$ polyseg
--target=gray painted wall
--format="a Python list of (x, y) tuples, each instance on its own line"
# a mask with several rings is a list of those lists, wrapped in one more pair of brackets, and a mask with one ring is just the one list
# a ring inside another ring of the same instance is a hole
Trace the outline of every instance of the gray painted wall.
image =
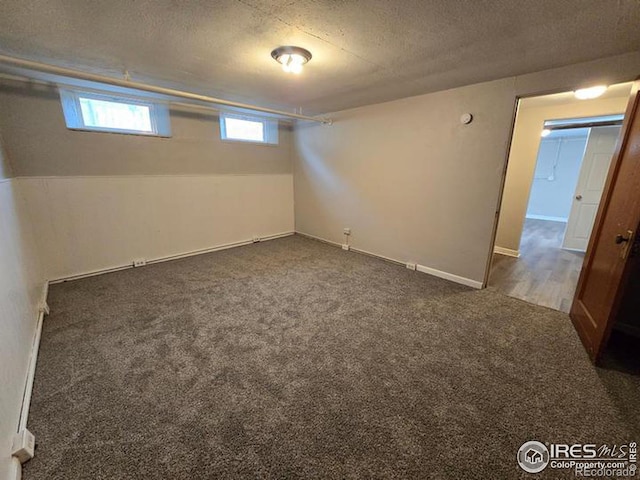
[[(298, 125), (295, 130), (294, 153), (295, 170), (294, 175), (296, 230), (339, 243), (343, 242), (342, 227), (352, 227), (351, 244), (356, 248), (406, 262), (415, 262), (423, 266), (483, 283), (489, 259), (513, 119), (513, 110), (517, 96), (567, 91), (585, 85), (618, 83), (631, 80), (640, 72), (640, 55), (636, 53), (562, 68), (344, 111), (334, 114), (334, 126)], [(463, 112), (473, 113), (475, 120), (469, 125), (460, 125), (459, 118)]]
[(2, 134), (0, 132), (0, 180), (10, 178), (12, 177), (12, 170), (9, 161), (8, 157), (4, 151)]
[[(515, 101), (513, 79), (507, 79), (336, 113), (332, 127), (307, 125), (296, 128), (294, 190), (297, 231), (342, 243), (344, 226), (352, 229), (352, 247), (406, 262), (411, 262), (476, 281), (482, 281), (492, 232), (492, 219), (496, 207)], [(465, 112), (473, 113), (475, 120), (469, 125), (461, 125), (459, 118)]]
[(4, 133), (6, 151), (11, 158), (15, 176), (78, 176), (143, 174), (149, 175), (212, 174), (279, 174), (292, 172), (291, 147), (291, 126), (281, 124), (279, 131), (280, 144), (276, 146), (245, 144), (220, 140), (218, 113), (179, 107), (171, 109), (172, 138), (163, 138), (105, 133), (73, 131), (66, 128), (57, 89), (48, 86), (8, 80), (0, 81), (0, 130)]

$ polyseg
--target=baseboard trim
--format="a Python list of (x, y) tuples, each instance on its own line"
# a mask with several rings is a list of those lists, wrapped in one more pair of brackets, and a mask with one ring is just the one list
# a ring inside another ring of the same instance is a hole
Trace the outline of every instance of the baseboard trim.
[(320, 237), (306, 233), (301, 232), (299, 231), (295, 231), (295, 234), (304, 237), (318, 241), (324, 243), (341, 248), (342, 248), (342, 243), (338, 242), (336, 242)]
[[(480, 289), (483, 287), (483, 283), (464, 277), (421, 265), (417, 265), (416, 268), (417, 271), (448, 280), (456, 283), (465, 285), (473, 288)], [(407, 261), (403, 261), (364, 250), (359, 249), (354, 247), (350, 247), (350, 251), (360, 254), (366, 255), (406, 267)], [(342, 249), (342, 244), (313, 235), (307, 233), (296, 231), (296, 235), (298, 235), (322, 242)]]
[(406, 268), (406, 263), (408, 262), (403, 262), (392, 258), (377, 254), (364, 250), (351, 247), (350, 249), (355, 252), (365, 255), (380, 259), (385, 261), (403, 266)]
[(47, 302), (48, 292), (48, 282), (44, 282), (41, 298), (38, 305), (38, 313), (35, 332), (32, 344), (24, 390), (17, 431), (19, 432), (27, 428), (27, 424), (32, 394), (39, 350), (41, 336), (44, 317), (48, 312), (48, 306)]
[(479, 281), (474, 280), (432, 268), (417, 264), (416, 269), (417, 271), (441, 278), (477, 289), (482, 289), (483, 283)]
[(533, 219), (558, 222), (564, 223), (568, 223), (568, 219), (563, 217), (552, 216), (538, 215), (532, 214), (530, 215), (526, 215), (527, 220), (528, 219)]
[[(349, 245), (349, 251), (352, 251), (361, 254), (384, 260), (393, 263), (400, 265), (406, 265), (401, 261), (360, 249), (355, 248)], [(295, 234), (304, 237), (317, 241), (331, 245), (339, 248), (344, 249), (342, 243), (336, 242), (329, 240), (313, 235), (301, 232), (296, 231)]]
[(22, 480), (22, 465), (19, 460), (15, 457), (11, 457), (11, 462), (9, 475), (8, 480)]
[[(187, 252), (155, 259), (146, 262), (148, 264), (152, 264), (165, 262), (189, 257), (237, 247), (243, 246), (255, 243), (253, 239), (226, 244), (209, 248)], [(267, 241), (294, 235), (293, 230), (288, 232), (283, 232), (262, 237), (260, 237), (260, 242)]]
[(520, 253), (519, 251), (497, 246), (495, 246), (494, 249), (494, 253), (513, 257), (518, 258), (520, 257)]
[[(251, 239), (216, 246), (192, 251), (184, 252), (178, 254), (151, 259), (146, 262), (148, 265), (170, 261), (214, 252), (256, 243)], [(49, 281), (49, 284), (55, 284), (115, 272), (124, 270), (134, 268), (132, 264), (127, 264), (83, 273), (75, 275), (53, 279)], [(268, 241), (293, 235), (296, 232), (289, 231), (260, 237), (260, 241)]]

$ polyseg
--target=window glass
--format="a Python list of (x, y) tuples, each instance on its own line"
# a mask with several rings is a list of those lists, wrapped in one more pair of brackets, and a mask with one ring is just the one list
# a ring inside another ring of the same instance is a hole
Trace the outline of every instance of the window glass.
[(79, 98), (84, 124), (86, 127), (97, 127), (130, 130), (135, 130), (143, 132), (152, 132), (151, 116), (149, 107), (144, 105), (129, 104), (81, 97)]
[(262, 122), (259, 122), (234, 118), (225, 118), (226, 128), (226, 138), (231, 139), (244, 140), (249, 141), (264, 142), (264, 126)]
[(276, 119), (255, 117), (245, 115), (222, 112), (220, 116), (220, 131), (222, 140), (270, 144), (278, 144), (278, 123)]
[(133, 98), (105, 93), (97, 93), (78, 90), (60, 89), (60, 95), (66, 124), (69, 129), (169, 137), (171, 136), (169, 110), (166, 104), (154, 100)]

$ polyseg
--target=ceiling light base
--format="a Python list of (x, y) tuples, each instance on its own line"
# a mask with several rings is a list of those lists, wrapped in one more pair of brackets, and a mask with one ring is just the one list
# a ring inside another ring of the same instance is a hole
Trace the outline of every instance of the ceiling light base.
[(298, 74), (301, 73), (303, 67), (312, 57), (311, 53), (307, 50), (303, 48), (294, 46), (283, 46), (275, 49), (271, 52), (271, 56), (279, 63), (281, 64), (284, 71)]

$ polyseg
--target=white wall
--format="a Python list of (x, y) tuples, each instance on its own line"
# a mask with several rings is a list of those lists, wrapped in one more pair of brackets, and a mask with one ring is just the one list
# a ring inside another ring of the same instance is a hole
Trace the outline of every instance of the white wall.
[(588, 129), (573, 130), (561, 131), (557, 136), (555, 131), (550, 137), (543, 138), (540, 143), (527, 211), (526, 217), (567, 222), (571, 208), (588, 136)]
[(22, 177), (19, 182), (24, 191), (48, 278), (52, 280), (128, 265), (135, 259), (143, 258), (151, 260), (242, 241), (249, 241), (256, 235), (261, 237), (290, 232), (294, 230), (293, 195), (293, 180), (291, 174), (275, 175), (119, 176), (75, 177)]
[[(7, 170), (0, 179), (0, 478), (7, 478), (12, 467), (10, 452), (12, 439), (17, 430), (32, 343), (38, 315), (38, 308), (44, 285), (44, 277), (40, 269), (32, 234), (24, 206), (23, 197), (24, 193), (15, 179), (7, 178)], [(2, 148), (0, 144), (0, 164), (4, 163), (2, 157)]]

